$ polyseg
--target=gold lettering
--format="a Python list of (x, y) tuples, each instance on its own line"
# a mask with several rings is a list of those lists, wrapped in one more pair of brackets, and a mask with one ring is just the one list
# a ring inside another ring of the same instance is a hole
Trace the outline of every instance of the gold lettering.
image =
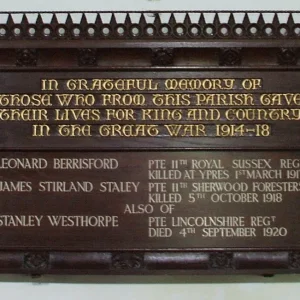
[(296, 105), (300, 105), (300, 93), (293, 94), (291, 93), (288, 93), (284, 94), (262, 94), (260, 97), (260, 102), (262, 105), (269, 106), (276, 106), (289, 105), (287, 106)]
[(215, 109), (188, 109), (187, 114), (187, 116), (188, 120), (201, 121), (201, 120), (210, 121), (215, 121), (220, 119), (221, 115), (219, 110)]
[(142, 113), (141, 118), (143, 120), (162, 121), (168, 120), (172, 120), (177, 121), (182, 120), (182, 110), (180, 109), (171, 110), (167, 109), (142, 109), (141, 112)]
[(190, 97), (191, 99), (191, 95), (187, 94), (153, 94), (153, 96), (152, 101), (155, 106), (187, 106), (191, 104)]
[(24, 106), (22, 107), (31, 106), (52, 106), (51, 100), (52, 94), (35, 94), (31, 95), (25, 94), (0, 94), (0, 107), (7, 107), (5, 106), (17, 107)]
[(270, 136), (271, 134), (271, 129), (270, 125), (266, 124), (256, 124), (252, 125), (242, 124), (217, 124), (216, 127), (216, 136), (219, 137), (233, 137), (254, 136), (260, 137), (263, 136)]
[(201, 106), (199, 105), (222, 106), (251, 106), (255, 105), (254, 102), (254, 98), (252, 94), (196, 94), (196, 105)]
[(43, 109), (0, 109), (0, 121), (48, 121), (48, 119), (47, 110)]
[(201, 124), (190, 125), (172, 124), (167, 124), (169, 125), (164, 125), (164, 126), (167, 130), (170, 136), (175, 137), (195, 137), (206, 136), (206, 129), (205, 125)]
[(242, 85), (245, 90), (256, 90), (261, 88), (262, 86), (262, 80), (260, 79), (253, 79), (249, 78), (251, 79), (245, 79), (242, 81)]
[(91, 136), (91, 126), (89, 125), (83, 125), (76, 124), (72, 125), (58, 125), (58, 132), (60, 136), (67, 137), (89, 136)]
[(57, 121), (67, 121), (71, 120), (80, 121), (78, 120), (87, 121), (99, 121), (100, 119), (100, 110), (94, 109), (55, 109), (55, 113), (54, 120)]
[(90, 94), (55, 94), (56, 97), (60, 106), (68, 106), (72, 105), (79, 106), (91, 106), (95, 104), (95, 99), (94, 95)]
[(58, 87), (59, 85), (57, 80), (53, 79), (42, 79), (42, 85), (41, 90), (43, 91), (52, 90), (56, 90), (60, 89)]
[[(167, 78), (163, 79), (155, 78), (94, 78), (40, 79), (41, 91), (56, 91), (51, 94), (0, 94), (0, 121), (11, 121), (44, 122), (32, 125), (32, 136), (39, 137), (48, 136), (55, 125), (56, 135), (63, 137), (89, 137), (96, 133), (97, 137), (155, 137), (159, 135), (173, 137), (198, 137), (207, 136), (207, 130), (209, 136), (226, 137), (235, 137), (250, 136), (265, 137), (271, 135), (271, 125), (263, 123), (270, 121), (300, 121), (300, 93), (260, 93), (256, 91), (263, 88), (263, 80), (259, 78), (202, 78)], [(87, 123), (101, 121), (101, 125), (95, 123), (91, 125)], [(63, 93), (57, 92), (61, 84)], [(51, 128), (45, 122), (52, 122)], [(68, 120), (76, 124), (67, 124)], [(56, 121), (64, 124), (53, 124)], [(206, 124), (197, 124), (201, 122)]]
[(69, 81), (68, 79), (66, 86), (68, 90), (89, 90), (88, 83), (89, 82), (85, 79), (70, 79)]
[(127, 121), (132, 120), (136, 120), (133, 109), (106, 109), (106, 119), (109, 120), (114, 120), (112, 119), (119, 120), (125, 120)]
[(142, 106), (146, 105), (146, 99), (144, 95), (140, 94), (101, 94), (102, 99), (102, 103), (100, 103), (104, 106), (110, 106), (108, 105), (117, 106)]
[(103, 137), (135, 137), (145, 137), (149, 136), (150, 137), (156, 136), (159, 134), (159, 130), (157, 125), (145, 125), (139, 124), (137, 125), (133, 124), (129, 124), (123, 125), (115, 124), (113, 125), (101, 125), (99, 128), (99, 135)]
[(32, 128), (33, 129), (32, 136), (36, 137), (49, 136), (50, 136), (50, 127), (47, 125), (33, 125)]
[(269, 120), (273, 121), (294, 120), (299, 120), (300, 114), (300, 109), (229, 109), (225, 111), (225, 116), (227, 120), (232, 121), (237, 120), (242, 121), (240, 120), (255, 121), (265, 121)]
[(105, 78), (101, 79), (93, 79), (89, 80), (85, 79), (71, 79), (67, 80), (66, 86), (68, 90), (77, 91), (87, 90), (92, 91), (131, 91), (135, 90), (140, 91), (151, 91), (158, 90), (158, 86), (159, 84), (152, 79), (110, 79)]
[(166, 79), (165, 82), (165, 86), (166, 90), (220, 90), (232, 90), (234, 86), (235, 82), (235, 79), (224, 78), (218, 79), (208, 79), (204, 78), (206, 79)]

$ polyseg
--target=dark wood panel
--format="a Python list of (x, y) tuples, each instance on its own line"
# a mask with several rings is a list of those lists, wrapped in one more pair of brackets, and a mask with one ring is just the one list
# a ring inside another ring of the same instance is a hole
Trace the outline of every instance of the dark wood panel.
[[(245, 12), (241, 21), (234, 12), (197, 12), (125, 12), (120, 20), (121, 12), (96, 12), (93, 22), (89, 12), (82, 12), (78, 23), (70, 11), (63, 22), (58, 13), (50, 13), (51, 20), (46, 22), (44, 12), (36, 13), (36, 20), (24, 12), (18, 20), (15, 13), (1, 13), (0, 36), (0, 272), (34, 274), (183, 274), (300, 273), (299, 213), (300, 139), (299, 39), (300, 35), (299, 12), (273, 12), (272, 18), (267, 19), (267, 12)], [(149, 79), (147, 88), (128, 87), (118, 90), (122, 83), (90, 90), (92, 78), (116, 80)], [(90, 95), (93, 103), (61, 105), (57, 94)], [(171, 78), (178, 80), (193, 79), (206, 82), (206, 86), (189, 86), (184, 83), (168, 90), (164, 83)], [(26, 94), (33, 99), (33, 94), (50, 94), (48, 104), (38, 105), (38, 101), (18, 103), (17, 98)], [(59, 90), (42, 90), (42, 80), (57, 79)], [(127, 104), (122, 98), (140, 94), (143, 105)], [(45, 130), (41, 136), (33, 136), (33, 125), (42, 125)], [(67, 88), (67, 79), (80, 79), (82, 84)], [(217, 94), (205, 103), (196, 100), (204, 95)], [(165, 104), (155, 102), (155, 94), (163, 94)], [(34, 113), (41, 115), (30, 120), (25, 116)], [(262, 99), (262, 94), (271, 94), (272, 100)], [(229, 89), (223, 79), (231, 79)], [(75, 134), (67, 134), (72, 125)], [(177, 137), (176, 126), (182, 126)]]

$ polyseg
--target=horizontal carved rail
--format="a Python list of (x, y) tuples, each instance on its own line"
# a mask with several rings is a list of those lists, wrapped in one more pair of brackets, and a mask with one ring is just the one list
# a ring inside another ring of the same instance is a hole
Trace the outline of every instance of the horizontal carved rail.
[(113, 252), (10, 252), (0, 251), (0, 263), (1, 261), (0, 273), (20, 273), (34, 275), (65, 273), (72, 274), (76, 269), (76, 274), (81, 273), (90, 274), (129, 273), (138, 274), (158, 274), (164, 271), (168, 271), (168, 274), (182, 272), (186, 272), (190, 274), (206, 274), (210, 271), (217, 273), (258, 273), (270, 275), (275, 273), (300, 272), (300, 252), (279, 251), (259, 252), (237, 252), (228, 251), (206, 252)]
[(135, 40), (172, 39), (178, 40), (187, 39), (196, 40), (225, 39), (279, 39), (300, 39), (300, 12), (241, 12), (200, 12), (196, 11), (190, 12), (163, 12), (76, 12), (72, 13), (56, 12), (0, 13), (0, 39), (5, 40), (76, 40), (80, 39), (125, 40), (131, 39)]

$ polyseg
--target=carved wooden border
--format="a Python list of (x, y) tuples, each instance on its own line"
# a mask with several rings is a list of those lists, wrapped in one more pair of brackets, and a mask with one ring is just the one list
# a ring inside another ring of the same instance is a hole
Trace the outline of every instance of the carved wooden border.
[(15, 12), (1, 13), (0, 32), (0, 39), (5, 40), (60, 40), (96, 39), (135, 40), (146, 39), (150, 40), (181, 39), (219, 39), (223, 40), (230, 39), (287, 39), (300, 38), (299, 11), (234, 11), (222, 11), (218, 12), (206, 11), (191, 11), (187, 12), (179, 11), (142, 12), (136, 11), (121, 11), (119, 12)]

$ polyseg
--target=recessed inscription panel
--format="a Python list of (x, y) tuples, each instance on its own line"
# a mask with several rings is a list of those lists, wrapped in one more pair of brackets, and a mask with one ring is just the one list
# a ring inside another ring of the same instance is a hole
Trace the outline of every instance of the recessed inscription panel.
[(292, 71), (212, 71), (193, 71), (176, 73), (162, 72), (59, 72), (36, 72), (32, 73), (24, 72), (2, 72), (0, 79), (1, 84), (0, 105), (0, 123), (1, 133), (0, 140), (2, 149), (100, 149), (199, 148), (266, 148), (271, 149), (299, 147), (299, 125), (300, 113), (299, 74)]
[(164, 249), (245, 248), (266, 248), (275, 249), (300, 248), (298, 233), (299, 229), (300, 153), (287, 151), (275, 152), (191, 151), (187, 152), (89, 152), (82, 153), (66, 152), (2, 152), (0, 160), (1, 178), (0, 184), (1, 202), (0, 226), (1, 230), (1, 249), (22, 249), (28, 247), (33, 249), (70, 250), (111, 250)]

